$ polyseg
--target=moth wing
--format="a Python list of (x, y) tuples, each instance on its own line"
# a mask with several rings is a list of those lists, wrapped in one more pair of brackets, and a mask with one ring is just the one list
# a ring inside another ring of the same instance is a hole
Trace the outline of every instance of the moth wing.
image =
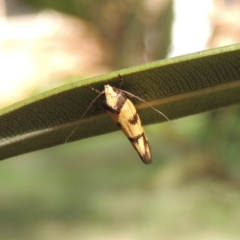
[(118, 122), (121, 127), (121, 129), (128, 138), (132, 145), (135, 149), (144, 163), (149, 165), (152, 161), (151, 149), (145, 133), (141, 124), (141, 121), (135, 107), (132, 102), (128, 99), (127, 99), (121, 110), (119, 114), (119, 120)]

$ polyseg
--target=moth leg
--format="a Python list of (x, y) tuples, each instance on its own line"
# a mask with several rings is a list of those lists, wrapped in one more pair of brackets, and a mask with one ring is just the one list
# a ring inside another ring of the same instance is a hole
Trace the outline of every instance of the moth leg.
[(121, 75), (119, 74), (118, 73), (119, 79), (119, 89), (121, 89), (123, 83), (123, 79)]
[[(139, 98), (143, 97), (146, 93), (146, 91), (144, 91), (139, 94), (133, 96), (133, 95), (126, 94), (128, 98), (130, 98), (135, 97), (135, 96)], [(121, 89), (123, 83), (123, 79), (121, 75), (119, 74), (118, 73), (119, 79), (119, 89)]]
[(97, 89), (90, 87), (92, 86), (86, 85), (93, 91), (94, 91), (99, 94), (102, 94), (102, 91), (100, 91)]

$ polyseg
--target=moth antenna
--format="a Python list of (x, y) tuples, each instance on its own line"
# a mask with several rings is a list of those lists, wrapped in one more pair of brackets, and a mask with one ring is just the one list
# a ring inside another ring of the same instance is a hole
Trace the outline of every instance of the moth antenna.
[(146, 101), (131, 93), (127, 91), (121, 89), (117, 89), (119, 90), (126, 94), (127, 95), (128, 95), (137, 99), (141, 101), (146, 104), (155, 111), (159, 113), (161, 115), (168, 121), (170, 121), (168, 117), (163, 113), (152, 106)]
[[(83, 119), (84, 118), (86, 114), (94, 103), (104, 92), (102, 92), (96, 89), (89, 87), (94, 91), (98, 93), (98, 94), (91, 103), (85, 111), (79, 120), (79, 121)], [(67, 143), (69, 139), (78, 128), (80, 126), (80, 122), (72, 131), (67, 138), (64, 143)]]

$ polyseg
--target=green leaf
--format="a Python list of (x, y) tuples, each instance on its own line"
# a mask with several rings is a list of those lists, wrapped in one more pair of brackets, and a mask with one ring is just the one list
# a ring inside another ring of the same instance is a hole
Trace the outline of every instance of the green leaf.
[[(23, 101), (6, 108), (0, 111), (0, 160), (24, 153), (57, 145), (63, 144), (78, 123), (79, 127), (70, 138), (69, 141), (85, 138), (107, 133), (118, 130), (118, 128), (104, 112), (102, 108), (101, 99), (98, 99), (88, 111), (84, 119), (79, 119), (96, 96), (96, 92), (90, 90), (86, 85), (102, 90), (105, 83), (117, 87), (119, 83), (118, 73), (123, 77), (123, 89), (137, 95), (144, 93), (144, 99), (149, 103), (164, 113), (171, 120), (239, 103), (240, 101), (240, 44), (205, 51), (174, 58), (153, 62), (138, 66), (83, 80), (69, 84)], [(163, 117), (141, 102), (133, 100), (139, 110), (143, 124), (149, 124), (166, 121)]]

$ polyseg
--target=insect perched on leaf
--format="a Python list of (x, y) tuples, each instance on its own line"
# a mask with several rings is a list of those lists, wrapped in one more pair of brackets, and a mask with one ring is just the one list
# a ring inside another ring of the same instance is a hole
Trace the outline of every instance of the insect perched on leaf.
[[(93, 104), (99, 97), (103, 95), (104, 97), (103, 103), (103, 107), (112, 119), (116, 123), (126, 136), (129, 140), (139, 155), (142, 160), (145, 164), (149, 164), (152, 162), (152, 158), (151, 149), (145, 133), (142, 127), (140, 119), (135, 107), (128, 97), (134, 97), (139, 100), (143, 102), (153, 109), (153, 110), (157, 112), (163, 116), (168, 120), (169, 120), (165, 115), (153, 107), (148, 103), (142, 99), (124, 90), (110, 86), (105, 84), (103, 92), (93, 88), (90, 88), (94, 91), (98, 93), (97, 97), (91, 103), (84, 113), (82, 119)], [(71, 133), (68, 137), (65, 142), (66, 143), (70, 137), (79, 126), (78, 124), (75, 129)], [(123, 81), (120, 75), (119, 75), (121, 82)]]

